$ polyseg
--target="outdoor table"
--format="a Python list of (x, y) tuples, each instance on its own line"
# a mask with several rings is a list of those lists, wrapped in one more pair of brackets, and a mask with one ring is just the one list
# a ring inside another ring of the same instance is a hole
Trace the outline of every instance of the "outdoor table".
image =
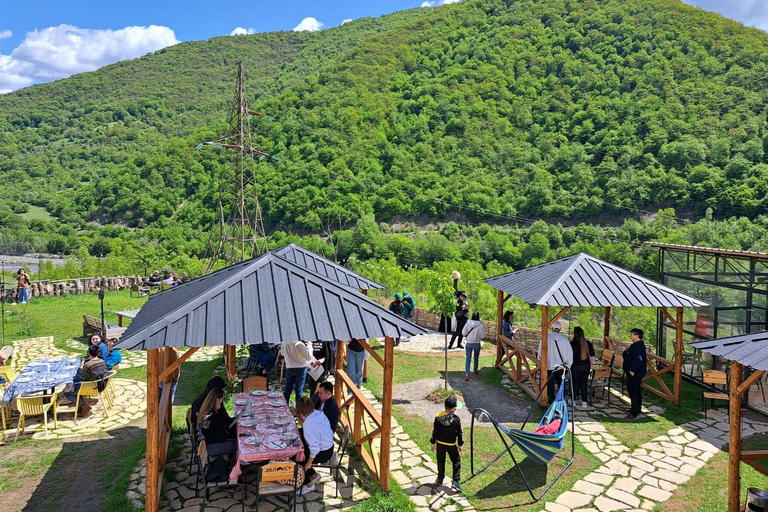
[(122, 311), (115, 312), (118, 320), (118, 326), (123, 328), (123, 318), (127, 318), (132, 320), (135, 319), (139, 311), (140, 310), (126, 310)]
[(57, 360), (46, 360), (32, 361), (22, 370), (8, 387), (2, 399), (3, 405), (7, 405), (18, 396), (24, 396), (48, 390), (59, 385), (72, 382), (81, 365), (81, 357), (70, 357)]
[[(230, 479), (235, 479), (241, 474), (240, 465), (244, 463), (250, 463), (280, 459), (288, 459), (296, 456), (297, 461), (304, 461), (304, 450), (294, 418), (281, 392), (254, 391), (250, 393), (236, 393), (233, 398), (235, 415), (250, 404), (250, 411), (246, 411), (238, 418), (237, 433), (238, 450), (237, 461), (230, 475)], [(260, 441), (255, 444), (254, 438)]]

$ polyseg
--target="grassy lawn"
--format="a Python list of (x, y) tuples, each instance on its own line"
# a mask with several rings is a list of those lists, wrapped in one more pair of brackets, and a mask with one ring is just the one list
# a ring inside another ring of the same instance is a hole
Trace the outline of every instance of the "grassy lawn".
[[(728, 463), (728, 454), (727, 450), (717, 454), (687, 483), (677, 490), (667, 502), (658, 505), (654, 510), (660, 512), (694, 511), (699, 512), (720, 512), (727, 509), (728, 487), (727, 483)], [(740, 501), (744, 502), (748, 486), (765, 489), (768, 484), (768, 478), (746, 464), (741, 463), (741, 486)], [(743, 442), (743, 450), (751, 450), (766, 449), (768, 445), (768, 434), (762, 434), (746, 438)], [(767, 465), (768, 461), (763, 460), (762, 464)]]

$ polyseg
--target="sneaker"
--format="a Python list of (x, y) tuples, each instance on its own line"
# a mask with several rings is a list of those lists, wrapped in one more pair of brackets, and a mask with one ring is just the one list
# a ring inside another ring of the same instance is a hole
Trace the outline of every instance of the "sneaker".
[(459, 491), (460, 492), (464, 491), (463, 490), (460, 484), (457, 480), (453, 480), (452, 483), (452, 487)]
[(475, 370), (474, 373), (475, 375), (479, 375), (480, 373), (480, 371), (479, 370)]
[(302, 486), (302, 487), (299, 494), (301, 496), (303, 496), (312, 492), (316, 490), (314, 485), (308, 485), (310, 486), (304, 485), (306, 486)]
[(460, 349), (464, 349), (464, 346), (462, 345), (458, 345), (457, 348)]
[(582, 409), (586, 409), (588, 407), (588, 403), (586, 401), (582, 401), (581, 405)]
[(314, 487), (321, 478), (321, 474), (317, 473), (310, 479), (310, 486), (314, 488)]
[(631, 420), (633, 420), (637, 418), (637, 415), (633, 414), (629, 414), (625, 416), (624, 419)]
[(469, 374), (466, 374), (465, 377), (465, 381), (468, 381), (469, 379)]

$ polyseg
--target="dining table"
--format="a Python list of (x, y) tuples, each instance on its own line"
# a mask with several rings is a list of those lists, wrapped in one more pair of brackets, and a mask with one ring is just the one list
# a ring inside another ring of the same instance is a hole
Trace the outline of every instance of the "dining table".
[(78, 357), (68, 357), (63, 359), (50, 360), (46, 359), (29, 362), (8, 386), (2, 398), (3, 405), (7, 405), (14, 399), (20, 396), (25, 396), (49, 390), (63, 384), (72, 382), (80, 367), (82, 359)]
[(299, 462), (304, 461), (304, 449), (295, 420), (281, 392), (252, 391), (248, 393), (238, 393), (233, 396), (234, 412), (237, 417), (237, 460), (230, 474), (230, 479), (236, 479), (242, 473), (240, 465), (269, 461), (275, 459), (284, 459), (295, 458)]

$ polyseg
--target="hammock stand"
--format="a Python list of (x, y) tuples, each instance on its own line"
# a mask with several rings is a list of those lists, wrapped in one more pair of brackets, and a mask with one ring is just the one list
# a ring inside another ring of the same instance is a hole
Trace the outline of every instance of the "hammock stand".
[[(558, 432), (551, 434), (536, 434), (532, 432), (523, 430), (529, 421), (534, 408), (546, 386), (543, 386), (532, 406), (524, 422), (519, 429), (505, 427), (490, 415), (484, 408), (473, 409), (470, 438), (471, 462), (471, 479), (483, 472), (507, 452), (510, 456), (534, 502), (539, 501), (570, 466), (574, 460), (575, 449), (574, 436), (574, 408), (572, 404), (570, 414), (571, 429), (571, 455), (567, 463), (555, 477), (537, 496), (534, 492), (519, 465), (511, 449), (516, 444), (532, 461), (544, 464), (552, 460), (557, 453), (562, 449), (568, 429), (569, 414), (568, 407), (564, 396), (565, 382), (570, 380), (570, 371), (568, 367), (560, 366), (564, 371), (563, 379), (554, 401), (548, 408), (538, 426), (547, 425), (557, 412), (561, 412), (562, 422)], [(484, 415), (489, 418), (505, 446), (505, 450), (500, 453), (492, 460), (476, 472), (474, 468), (474, 432), (475, 420)], [(574, 404), (572, 386), (570, 386), (571, 403)], [(550, 375), (548, 381), (554, 377), (554, 370)]]

